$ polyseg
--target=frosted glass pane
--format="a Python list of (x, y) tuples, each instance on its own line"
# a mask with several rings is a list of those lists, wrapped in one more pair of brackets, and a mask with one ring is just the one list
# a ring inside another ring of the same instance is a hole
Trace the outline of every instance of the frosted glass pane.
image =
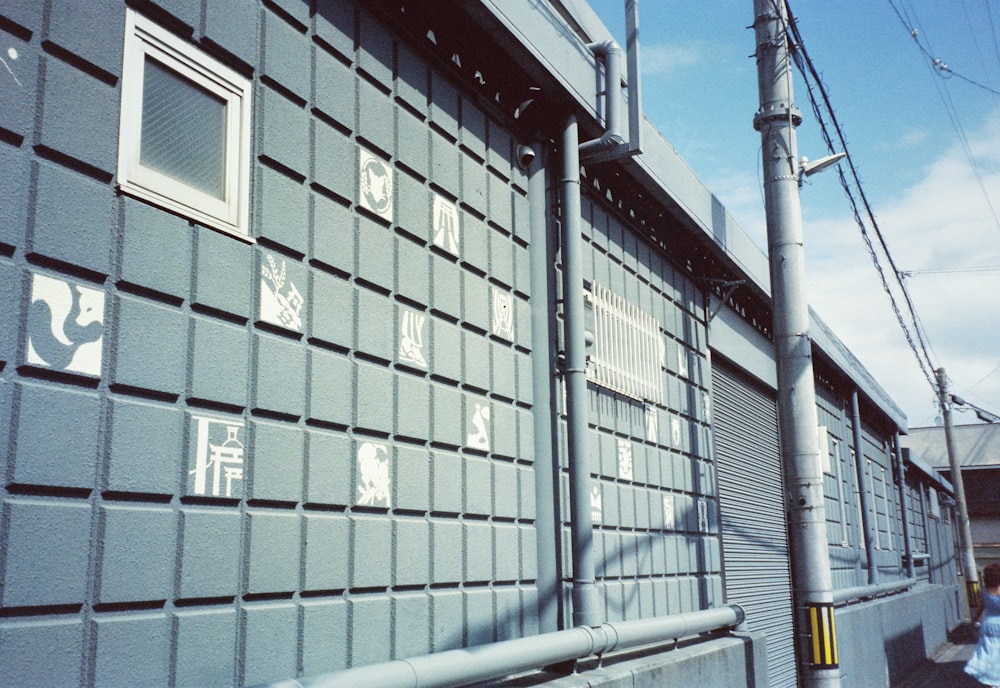
[(145, 61), (140, 153), (141, 164), (219, 199), (224, 197), (225, 153), (225, 101), (151, 59)]

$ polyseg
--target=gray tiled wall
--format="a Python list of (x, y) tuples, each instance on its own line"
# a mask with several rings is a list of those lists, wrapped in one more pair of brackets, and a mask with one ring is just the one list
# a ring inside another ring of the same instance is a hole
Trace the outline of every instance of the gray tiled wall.
[[(605, 285), (656, 319), (664, 342), (663, 403), (638, 402), (591, 385), (591, 424), (597, 427), (590, 437), (591, 460), (601, 506), (599, 512), (593, 509), (598, 582), (608, 619), (630, 619), (691, 611), (722, 603), (721, 549), (717, 516), (715, 467), (711, 446), (707, 351), (704, 326), (691, 282), (661, 256), (644, 245), (624, 218), (600, 194), (588, 194), (584, 200), (585, 278)], [(619, 465), (623, 450), (630, 459), (629, 474)], [(564, 570), (571, 570), (570, 551), (564, 551)], [(563, 520), (569, 520), (568, 502), (563, 502)]]
[[(251, 244), (118, 194), (115, 185), (125, 4), (50, 2), (0, 7), (0, 39), (18, 89), (0, 102), (0, 158), (4, 171), (0, 214), (0, 444), (5, 466), (0, 634), (0, 682), (22, 685), (233, 685), (337, 668), (535, 632), (535, 559), (526, 183), (511, 159), (514, 136), (372, 14), (347, 2), (225, 2), (160, 2), (147, 8), (151, 18), (254, 80)], [(78, 286), (96, 303), (97, 352), (88, 366), (31, 357), (26, 345), (48, 321), (30, 313), (54, 288), (71, 295)], [(244, 450), (242, 468), (199, 490), (193, 478), (204, 433), (217, 446), (236, 439)], [(385, 163), (394, 183), (392, 212), (387, 218), (363, 208), (359, 149)], [(277, 322), (262, 310), (262, 276), (270, 271), (301, 294), (303, 306), (294, 318)], [(435, 248), (432, 210), (435, 194), (454, 204), (461, 227), (457, 247)], [(422, 319), (422, 362), (400, 358), (401, 332), (410, 319)], [(388, 492), (362, 499), (372, 465), (358, 462), (371, 451), (387, 472)], [(494, 293), (513, 299), (512, 333), (496, 332), (492, 318)], [(488, 435), (474, 440), (477, 409)], [(142, 655), (141, 669), (125, 660)]]
[[(537, 559), (527, 183), (511, 156), (518, 137), (487, 106), (369, 12), (346, 0), (160, 0), (142, 4), (151, 19), (254, 80), (250, 243), (118, 193), (115, 183), (125, 5), (112, 0), (90, 3), (53, 0), (0, 5), (0, 49), (10, 58), (0, 103), (0, 370), (0, 455), (4, 472), (0, 534), (0, 685), (238, 685), (537, 633)], [(700, 292), (603, 202), (586, 202), (587, 274), (656, 318), (666, 343), (663, 404), (643, 405), (594, 389), (592, 454), (603, 511), (598, 523), (599, 582), (609, 620), (687, 611), (721, 603), (721, 570), (707, 391), (708, 360)], [(377, 166), (392, 179), (391, 210), (373, 209), (365, 196), (362, 163)], [(435, 207), (451, 208), (459, 233), (454, 244), (435, 222)], [(632, 477), (620, 475), (619, 453), (628, 445)]]

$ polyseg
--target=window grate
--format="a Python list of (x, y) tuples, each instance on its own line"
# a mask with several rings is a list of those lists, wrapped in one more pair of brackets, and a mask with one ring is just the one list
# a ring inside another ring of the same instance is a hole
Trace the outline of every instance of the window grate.
[(662, 370), (665, 348), (658, 322), (651, 316), (602, 285), (594, 283), (588, 296), (593, 307), (595, 343), (587, 366), (587, 378), (596, 384), (632, 398), (660, 404), (664, 403)]

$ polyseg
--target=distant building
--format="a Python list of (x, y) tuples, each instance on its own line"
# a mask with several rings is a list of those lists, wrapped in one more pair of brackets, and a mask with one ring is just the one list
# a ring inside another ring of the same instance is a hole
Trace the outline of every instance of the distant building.
[[(968, 507), (977, 566), (981, 569), (990, 563), (1000, 563), (1000, 424), (974, 424), (955, 426), (953, 438), (962, 470), (964, 488)], [(943, 427), (910, 428), (910, 433), (902, 443), (950, 481), (951, 471)]]

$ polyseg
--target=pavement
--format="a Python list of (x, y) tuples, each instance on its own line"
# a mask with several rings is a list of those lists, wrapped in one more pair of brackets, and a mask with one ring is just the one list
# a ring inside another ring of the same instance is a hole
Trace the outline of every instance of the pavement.
[(983, 684), (964, 673), (963, 667), (976, 648), (976, 631), (968, 624), (963, 624), (949, 634), (948, 642), (939, 647), (932, 655), (902, 679), (893, 682), (891, 688), (982, 688)]

